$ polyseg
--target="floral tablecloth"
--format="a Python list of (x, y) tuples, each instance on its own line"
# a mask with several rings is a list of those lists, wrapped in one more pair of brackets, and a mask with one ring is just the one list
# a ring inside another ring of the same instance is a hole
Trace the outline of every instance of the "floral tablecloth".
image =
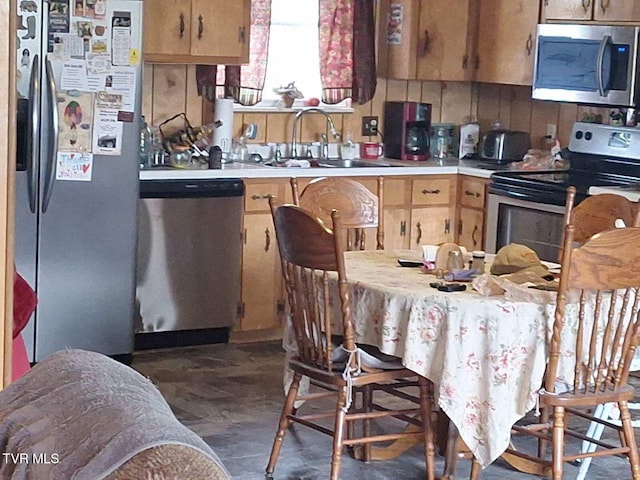
[(503, 296), (484, 297), (472, 290), (469, 283), (467, 292), (443, 293), (429, 286), (436, 278), (415, 268), (402, 268), (397, 265), (397, 258), (407, 258), (408, 252), (394, 251), (368, 251), (346, 253), (347, 276), (351, 285), (353, 317), (359, 342), (375, 345), (384, 353), (401, 357), (405, 366), (433, 381), (438, 404), (458, 428), (460, 435), (482, 465), (487, 465), (499, 457), (508, 446), (511, 426), (535, 406), (537, 392), (541, 387), (545, 370), (547, 337), (553, 321), (555, 305), (548, 301), (554, 295), (541, 295), (542, 301), (517, 302), (508, 300)]

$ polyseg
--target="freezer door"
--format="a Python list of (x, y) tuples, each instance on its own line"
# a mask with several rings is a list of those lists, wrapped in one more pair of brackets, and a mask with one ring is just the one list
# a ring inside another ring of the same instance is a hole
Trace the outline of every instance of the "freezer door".
[[(135, 99), (129, 121), (123, 124), (121, 155), (94, 155), (90, 181), (70, 181), (56, 178), (56, 147), (64, 145), (65, 137), (56, 127), (55, 112), (59, 114), (60, 126), (67, 120), (66, 102), (60, 107), (56, 105), (65, 97), (59, 93), (43, 92), (42, 110), (43, 124), (39, 173), (39, 187), (40, 191), (37, 254), (36, 288), (39, 301), (36, 313), (35, 346), (35, 360), (39, 361), (58, 350), (69, 347), (91, 350), (110, 355), (127, 354), (133, 352), (133, 324), (136, 229), (137, 216), (141, 87), (141, 69), (139, 64), (131, 67), (135, 70)], [(142, 2), (115, 0), (108, 7), (132, 15), (132, 50), (140, 47)], [(51, 68), (58, 86), (60, 64)], [(45, 76), (48, 89), (50, 78)], [(55, 138), (59, 132), (60, 143)]]

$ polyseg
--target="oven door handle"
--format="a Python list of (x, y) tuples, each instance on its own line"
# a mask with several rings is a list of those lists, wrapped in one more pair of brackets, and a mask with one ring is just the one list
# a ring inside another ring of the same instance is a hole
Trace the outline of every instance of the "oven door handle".
[(610, 35), (605, 35), (601, 41), (598, 53), (597, 60), (597, 78), (596, 76), (597, 85), (600, 96), (605, 97), (607, 94), (604, 83), (604, 57), (607, 46), (612, 43), (612, 39)]

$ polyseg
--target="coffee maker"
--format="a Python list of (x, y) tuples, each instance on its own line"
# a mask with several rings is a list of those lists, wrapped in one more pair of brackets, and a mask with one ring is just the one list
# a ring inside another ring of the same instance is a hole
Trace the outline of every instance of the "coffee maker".
[(403, 160), (428, 160), (430, 153), (431, 104), (415, 102), (393, 102), (385, 102), (384, 135), (384, 153), (386, 157)]

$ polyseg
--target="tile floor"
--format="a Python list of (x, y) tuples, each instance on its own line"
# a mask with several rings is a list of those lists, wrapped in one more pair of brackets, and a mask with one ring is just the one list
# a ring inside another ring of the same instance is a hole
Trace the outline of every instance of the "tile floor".
[[(213, 447), (236, 480), (256, 480), (264, 478), (264, 472), (283, 401), (282, 383), (281, 379), (284, 356), (278, 342), (243, 345), (214, 345), (138, 352), (134, 356), (132, 366), (149, 378), (158, 386), (180, 420), (201, 436)], [(286, 437), (274, 478), (278, 480), (312, 480), (329, 478), (331, 442), (329, 437), (297, 424)], [(366, 463), (354, 460), (344, 454), (341, 476), (342, 480), (404, 480), (425, 478), (423, 450), (419, 445), (394, 460)], [(628, 463), (622, 458), (608, 457), (594, 460), (587, 478), (594, 480), (627, 479), (631, 477)], [(523, 480), (537, 477), (513, 471), (505, 464), (499, 461), (482, 471), (481, 480)], [(469, 462), (462, 460), (459, 465), (456, 478), (468, 479)], [(566, 466), (565, 479), (574, 479), (577, 471), (576, 467)], [(443, 458), (437, 455), (436, 473), (442, 472)]]

